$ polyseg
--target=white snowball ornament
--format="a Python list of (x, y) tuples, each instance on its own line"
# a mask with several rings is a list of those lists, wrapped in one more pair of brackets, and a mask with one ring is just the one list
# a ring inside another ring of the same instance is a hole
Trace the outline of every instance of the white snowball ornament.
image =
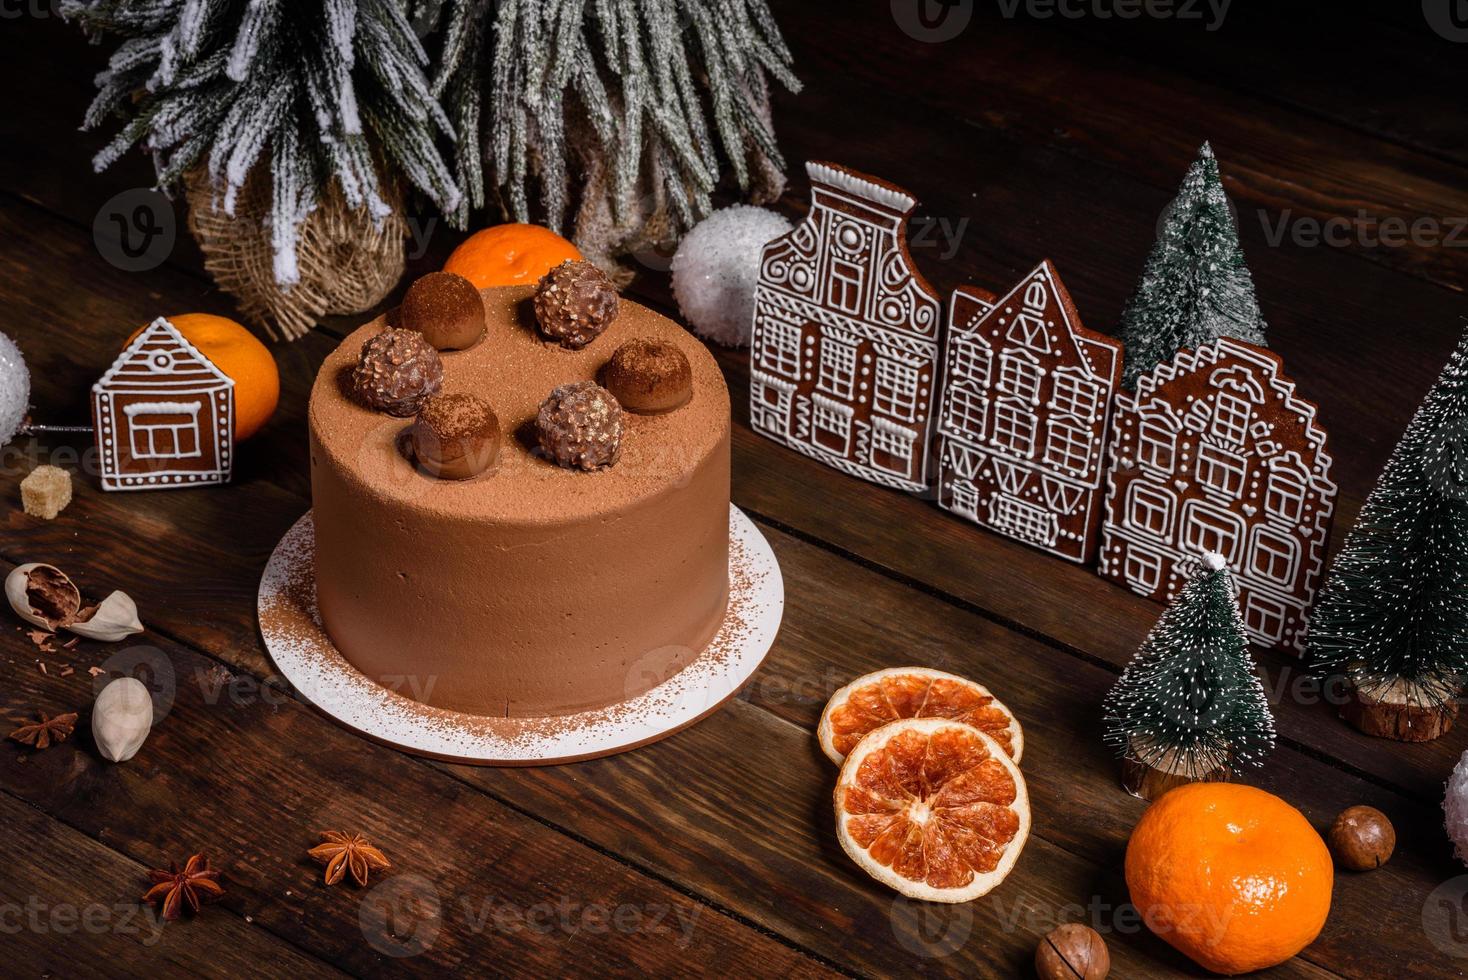
[(17, 433), (27, 413), (30, 395), (30, 375), (22, 353), (14, 342), (6, 334), (0, 333), (0, 444), (8, 443)]
[(791, 222), (777, 213), (760, 207), (740, 205), (715, 211), (689, 231), (680, 244), (672, 260), (672, 289), (680, 310), (699, 336), (723, 346), (740, 347), (750, 344), (754, 312), (754, 292), (764, 246), (773, 239), (792, 230)]
[(1450, 838), (1455, 845), (1456, 854), (1460, 860), (1468, 864), (1468, 752), (1465, 752), (1456, 765), (1448, 781), (1444, 802), (1445, 827)]

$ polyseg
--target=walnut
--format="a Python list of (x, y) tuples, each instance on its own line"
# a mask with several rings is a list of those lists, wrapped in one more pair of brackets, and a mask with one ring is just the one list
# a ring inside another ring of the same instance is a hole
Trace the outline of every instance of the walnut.
[(1103, 980), (1108, 975), (1110, 966), (1109, 952), (1103, 939), (1095, 930), (1078, 923), (1066, 923), (1048, 933), (1038, 944), (1035, 959), (1036, 972), (1041, 980)]

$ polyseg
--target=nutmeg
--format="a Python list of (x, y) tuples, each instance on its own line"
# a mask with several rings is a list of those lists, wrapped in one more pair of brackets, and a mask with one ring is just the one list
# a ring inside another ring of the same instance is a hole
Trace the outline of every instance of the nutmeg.
[(1349, 870), (1361, 871), (1374, 870), (1388, 861), (1394, 850), (1396, 840), (1394, 828), (1387, 816), (1378, 809), (1363, 804), (1348, 808), (1340, 813), (1330, 829), (1328, 836), (1329, 847), (1337, 862)]
[(557, 386), (539, 407), (536, 423), (537, 437), (542, 450), (560, 466), (588, 471), (615, 464), (620, 457), (623, 428), (622, 410), (615, 397), (604, 388), (590, 380)]
[(607, 387), (625, 409), (640, 414), (664, 414), (687, 404), (692, 397), (692, 371), (688, 359), (676, 345), (665, 341), (637, 338), (624, 342), (615, 352), (605, 368), (604, 377)]
[(603, 332), (617, 317), (619, 301), (616, 288), (600, 269), (586, 261), (566, 260), (541, 277), (534, 294), (533, 305), (541, 331), (548, 337), (571, 349), (583, 348)]
[(430, 474), (443, 479), (460, 480), (478, 475), (493, 466), (497, 459), (502, 440), (502, 431), (497, 415), (487, 403), (472, 394), (451, 393), (433, 396), (425, 401), (409, 433), (410, 447), (419, 465)]
[(442, 386), (443, 368), (437, 350), (416, 330), (388, 329), (371, 338), (362, 348), (352, 379), (354, 395), (368, 407), (398, 417), (410, 417), (417, 413), (423, 401), (438, 392)]
[(1035, 957), (1035, 967), (1040, 980), (1103, 980), (1108, 975), (1110, 966), (1109, 952), (1105, 942), (1095, 930), (1079, 923), (1066, 923), (1049, 932), (1038, 944)]
[(484, 304), (478, 291), (469, 280), (455, 273), (441, 271), (428, 273), (414, 282), (406, 292), (399, 311), (398, 327), (419, 331), (429, 343), (439, 351), (463, 350), (472, 347), (483, 337), (486, 327)]

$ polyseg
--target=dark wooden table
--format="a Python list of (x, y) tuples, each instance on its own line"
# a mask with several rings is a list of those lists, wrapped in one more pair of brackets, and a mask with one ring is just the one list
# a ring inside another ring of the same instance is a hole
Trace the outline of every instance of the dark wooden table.
[[(247, 444), (229, 488), (146, 494), (105, 494), (81, 476), (73, 505), (55, 522), (24, 516), (16, 484), (34, 462), (86, 467), (63, 443), (23, 440), (5, 449), (3, 567), (41, 559), (72, 571), (91, 598), (124, 588), (137, 599), (149, 631), (141, 639), (171, 671), (176, 696), (139, 757), (121, 766), (101, 762), (86, 731), (90, 670), (119, 649), (83, 641), (75, 650), (41, 653), (19, 628), (0, 633), (0, 709), (83, 710), (82, 728), (60, 748), (0, 747), (0, 974), (1026, 974), (1036, 939), (1058, 921), (1088, 921), (1107, 934), (1117, 977), (1196, 974), (1198, 970), (1128, 917), (1119, 859), (1143, 805), (1120, 791), (1113, 760), (1099, 742), (1098, 702), (1160, 611), (1072, 566), (954, 520), (928, 503), (839, 475), (751, 434), (744, 405), (746, 366), (738, 354), (722, 354), (736, 405), (734, 500), (760, 524), (784, 568), (788, 605), (781, 637), (744, 694), (702, 724), (637, 753), (551, 769), (498, 770), (438, 764), (394, 752), (341, 730), (282, 688), (256, 632), (254, 595), (266, 556), (308, 504), (304, 400), (317, 364), (364, 317), (335, 320), (276, 353), (284, 377), (281, 410), (259, 439)], [(1112, 7), (956, 3), (948, 15), (969, 20), (951, 41), (922, 38), (960, 22), (912, 27), (911, 3), (786, 1), (777, 5), (807, 90), (780, 98), (778, 118), (793, 175), (787, 211), (802, 209), (806, 188), (799, 161), (830, 158), (908, 186), (929, 231), (915, 248), (925, 273), (945, 292), (965, 282), (1004, 288), (1043, 257), (1053, 258), (1090, 325), (1111, 331), (1140, 270), (1162, 209), (1202, 140), (1213, 140), (1276, 348), (1306, 395), (1321, 404), (1342, 488), (1335, 544), (1461, 330), (1468, 267), (1468, 126), (1462, 109), (1468, 44), (1413, 2), (1356, 13), (1324, 0), (1230, 10), (1216, 31), (1202, 18), (1097, 16)], [(87, 390), (134, 326), (161, 313), (230, 312), (182, 227), (165, 262), (147, 271), (126, 271), (94, 239), (93, 221), (114, 195), (150, 186), (152, 169), (139, 154), (95, 176), (88, 158), (104, 141), (75, 131), (103, 58), (43, 6), (15, 3), (0, 36), (5, 153), (0, 157), (0, 327), (22, 345), (33, 369), (37, 413), (51, 422), (85, 418)], [(1017, 710), (1026, 731), (1034, 832), (1014, 874), (995, 893), (966, 907), (926, 907), (895, 900), (840, 852), (828, 802), (834, 775), (811, 734), (825, 699), (838, 685), (867, 670), (916, 662), (976, 676)], [(1265, 655), (1281, 744), (1248, 779), (1296, 803), (1322, 831), (1343, 807), (1363, 802), (1395, 821), (1400, 846), (1389, 866), (1337, 877), (1332, 913), (1321, 937), (1274, 976), (1456, 975), (1468, 963), (1461, 898), (1468, 887), (1442, 827), (1443, 783), (1468, 740), (1460, 727), (1438, 742), (1407, 747), (1345, 728), (1289, 657)], [(224, 869), (228, 896), (196, 919), (161, 927), (138, 911), (147, 869), (205, 850)], [(364, 831), (393, 858), (383, 890), (327, 889), (304, 852), (326, 828)], [(458, 238), (431, 224), (410, 276), (435, 268)], [(632, 289), (644, 301), (669, 307), (666, 275), (649, 269)]]

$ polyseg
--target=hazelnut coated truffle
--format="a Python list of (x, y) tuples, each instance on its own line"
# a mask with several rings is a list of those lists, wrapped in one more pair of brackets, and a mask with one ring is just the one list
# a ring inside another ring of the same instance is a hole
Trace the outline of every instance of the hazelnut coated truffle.
[(469, 349), (483, 337), (486, 327), (484, 304), (477, 290), (468, 279), (454, 273), (440, 271), (428, 273), (414, 282), (405, 294), (399, 313), (399, 327), (420, 332), (432, 346), (441, 351)]
[(471, 394), (452, 393), (433, 396), (425, 401), (409, 433), (411, 450), (419, 466), (435, 477), (452, 480), (468, 479), (490, 469), (497, 460), (502, 441), (502, 431), (497, 415), (483, 399)]
[(539, 445), (549, 458), (559, 466), (590, 471), (614, 464), (620, 458), (623, 429), (622, 409), (610, 392), (590, 380), (560, 385), (540, 404), (536, 422), (536, 429)]
[(607, 387), (624, 408), (637, 414), (663, 414), (681, 407), (692, 399), (692, 368), (687, 358), (677, 346), (666, 341), (635, 338), (624, 342), (615, 352), (605, 368), (604, 377)]
[(582, 349), (603, 332), (617, 317), (619, 301), (616, 287), (600, 269), (586, 261), (566, 260), (548, 272), (538, 283), (533, 301), (536, 317), (543, 335), (570, 349)]
[(437, 393), (442, 387), (443, 367), (437, 351), (417, 330), (389, 329), (374, 336), (364, 345), (352, 375), (353, 394), (361, 403), (374, 410), (405, 418), (415, 415), (425, 399)]

